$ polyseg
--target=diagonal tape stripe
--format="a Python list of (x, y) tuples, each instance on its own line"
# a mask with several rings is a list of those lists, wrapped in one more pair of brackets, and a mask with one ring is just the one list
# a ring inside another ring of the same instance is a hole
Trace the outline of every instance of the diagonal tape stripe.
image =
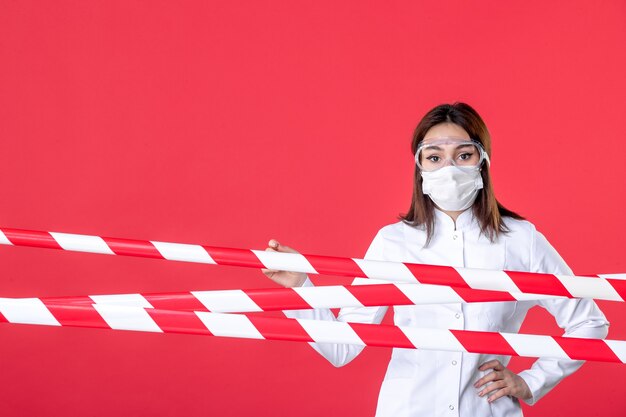
[[(378, 284), (376, 293), (372, 292), (371, 289), (363, 285), (352, 285), (345, 288), (365, 306), (377, 306), (381, 305), (380, 300), (381, 298), (386, 301), (385, 305), (408, 305), (413, 303), (406, 294), (397, 286), (393, 284)], [(419, 287), (416, 285), (407, 285), (402, 286), (403, 290), (406, 287)]]
[(424, 304), (449, 303), (453, 302), (458, 303), (463, 303), (464, 299), (451, 287), (423, 284), (398, 284), (398, 288), (413, 302), (416, 304)]
[(20, 246), (29, 246), (54, 249), (61, 249), (60, 246), (49, 233), (45, 232), (37, 231), (3, 228), (6, 239), (7, 237), (13, 245)]
[(135, 307), (101, 304), (94, 304), (93, 307), (101, 316), (112, 329), (123, 330), (130, 330), (152, 332), (163, 332), (149, 315), (145, 309), (141, 307)]
[(391, 263), (383, 261), (359, 259), (353, 258), (354, 261), (362, 271), (362, 274), (356, 275), (352, 275), (357, 277), (364, 276), (373, 279), (378, 279), (388, 281), (411, 283), (416, 283), (416, 278), (406, 265), (402, 263)]
[(516, 352), (501, 334), (493, 332), (483, 332), (466, 330), (464, 331), (459, 331), (451, 329), (450, 331), (459, 341), (468, 352), (477, 353), (503, 354), (506, 355), (516, 355)]
[(525, 272), (509, 271), (505, 271), (521, 291), (527, 293), (536, 293), (563, 296), (570, 298), (573, 297), (558, 279), (557, 277), (551, 274), (539, 273), (534, 273), (530, 274)]
[(355, 260), (347, 258), (333, 257), (313, 255), (305, 255), (313, 267), (319, 274), (347, 276), (352, 277), (363, 276), (363, 271)]
[(37, 324), (42, 325), (61, 326), (57, 320), (43, 303), (42, 301), (36, 298), (23, 298), (19, 299), (5, 298), (0, 298), (0, 312), (8, 322), (26, 324)]
[(268, 251), (252, 250), (251, 252), (256, 255), (265, 268), (276, 270), (287, 270), (291, 271), (316, 274), (318, 273), (304, 256), (300, 254)]
[(532, 343), (529, 343), (527, 335), (507, 333), (502, 335), (519, 356), (536, 357), (544, 356), (548, 357), (569, 359), (569, 357), (557, 342), (551, 336), (535, 336)]
[(190, 293), (179, 293), (175, 294), (147, 294), (143, 296), (148, 302), (151, 305), (156, 309), (172, 310), (191, 311), (203, 311), (207, 309), (197, 298)]
[(304, 342), (312, 342), (314, 341), (297, 320), (287, 319), (277, 320), (275, 319), (251, 315), (248, 318), (254, 326), (266, 339), (285, 339), (285, 335), (289, 335), (289, 340), (292, 340)]
[(311, 309), (310, 305), (292, 288), (279, 288), (277, 289), (250, 289), (242, 290), (245, 294), (251, 298), (253, 302), (263, 310), (288, 310)]
[(188, 333), (202, 335), (213, 335), (211, 333), (197, 315), (190, 312), (178, 311), (172, 311), (153, 309), (147, 309), (146, 312), (157, 325), (160, 328), (165, 332)]
[(152, 258), (159, 259), (163, 259), (163, 258), (159, 251), (155, 248), (153, 244), (147, 241), (143, 241), (127, 239), (111, 238), (104, 237), (103, 239), (106, 243), (116, 255), (130, 256)]
[[(465, 302), (484, 302), (495, 301), (493, 302), (502, 301), (517, 301), (516, 297), (507, 292), (499, 291), (481, 290), (469, 289), (465, 288), (449, 287), (455, 291)], [(447, 288), (443, 286), (439, 286), (439, 288)], [(518, 294), (523, 294), (521, 293), (515, 293)]]
[(198, 245), (150, 241), (154, 246), (165, 259), (173, 261), (179, 261), (199, 263), (212, 264), (216, 263), (202, 246)]
[(359, 337), (361, 339), (367, 344), (369, 345), (406, 348), (413, 348), (414, 346), (400, 328), (393, 326), (382, 327), (359, 323), (348, 323)]
[(74, 297), (71, 299), (72, 305), (62, 302), (67, 300), (58, 299), (60, 302), (50, 299), (46, 299), (44, 303), (53, 316), (55, 317), (62, 326), (85, 327), (110, 328), (106, 322), (93, 306), (93, 301), (88, 297)]
[(246, 316), (242, 315), (227, 314), (200, 312), (194, 312), (196, 314), (211, 333), (216, 336), (235, 337), (257, 339), (265, 339), (265, 337), (257, 330)]
[(626, 363), (626, 345), (623, 341), (609, 340), (605, 340), (604, 342), (606, 343), (608, 347), (612, 350), (622, 363)]
[(344, 287), (338, 286), (329, 286), (327, 287), (294, 287), (293, 290), (297, 293), (313, 308), (332, 308), (338, 305), (354, 307), (361, 307), (363, 306), (359, 300), (352, 295), (350, 291)]
[(602, 279), (594, 278), (577, 277), (561, 275), (556, 276), (573, 297), (595, 298), (616, 301), (624, 301), (613, 286), (607, 281)]
[(204, 248), (218, 265), (227, 265), (248, 267), (255, 268), (263, 268), (265, 267), (256, 255), (249, 250), (241, 249), (226, 248), (207, 246), (203, 246)]
[(466, 351), (465, 347), (458, 341), (450, 331), (443, 329), (428, 329), (403, 326), (400, 329), (415, 348), (421, 348), (431, 350), (438, 350), (464, 352)]
[(626, 280), (610, 278), (611, 279), (607, 279), (607, 281), (613, 288), (623, 300), (626, 300)]
[(6, 237), (2, 230), (0, 230), (0, 244), (7, 245), (13, 245), (10, 240)]
[(93, 303), (100, 304), (135, 307), (148, 308), (154, 307), (140, 294), (133, 293), (129, 294), (123, 294), (101, 295), (92, 295), (88, 297), (93, 300)]
[(556, 342), (561, 346), (571, 359), (585, 359), (598, 361), (617, 362), (621, 362), (620, 358), (615, 354), (603, 340), (595, 339), (584, 339), (564, 337), (555, 337)]
[(468, 284), (463, 279), (457, 270), (453, 267), (448, 266), (430, 265), (405, 264), (420, 283), (424, 284), (445, 285), (463, 288), (469, 288)]
[(307, 320), (305, 319), (296, 319), (304, 329), (316, 343), (343, 343), (363, 346), (367, 345), (364, 342), (350, 326), (348, 323), (336, 321)]
[(226, 313), (231, 312), (259, 312), (263, 310), (257, 305), (241, 290), (224, 290), (220, 291), (193, 291), (192, 293), (209, 311)]
[(50, 232), (50, 234), (64, 250), (81, 252), (96, 253), (101, 254), (114, 255), (114, 252), (110, 249), (106, 243), (101, 237), (96, 236), (62, 233), (54, 232)]
[(595, 275), (595, 276), (606, 279), (626, 280), (626, 273), (619, 273), (617, 274), (603, 274)]
[(460, 268), (456, 268), (457, 271), (470, 288), (483, 288), (488, 287), (492, 290), (497, 291), (516, 292), (520, 292), (519, 289), (512, 280), (506, 273), (502, 271), (478, 269)]

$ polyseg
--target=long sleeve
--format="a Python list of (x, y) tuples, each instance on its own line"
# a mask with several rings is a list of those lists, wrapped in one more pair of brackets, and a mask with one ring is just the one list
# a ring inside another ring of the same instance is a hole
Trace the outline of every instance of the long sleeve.
[[(312, 319), (319, 320), (379, 324), (382, 320), (387, 310), (387, 307), (347, 307), (341, 309), (337, 318), (330, 309), (298, 310), (285, 310), (284, 313), (289, 318)], [(331, 344), (309, 343), (313, 348), (333, 364), (334, 366), (339, 367), (347, 364), (351, 361), (363, 350), (362, 346), (342, 344)], [(364, 257), (365, 259), (382, 260), (384, 243), (380, 230), (371, 243)], [(353, 282), (353, 285), (358, 285), (374, 283), (379, 281), (356, 277)], [(313, 286), (312, 282), (307, 278), (303, 286)]]
[[(548, 310), (555, 318), (559, 326), (565, 330), (564, 337), (596, 338), (603, 338), (607, 336), (609, 323), (594, 301), (590, 299), (575, 299), (569, 300), (550, 299), (538, 301), (538, 305)], [(532, 365), (531, 369), (523, 371), (519, 374), (527, 383), (534, 397), (526, 401), (531, 406), (553, 388), (565, 377), (573, 373), (581, 367), (585, 361), (563, 360), (540, 358)], [(566, 275), (573, 275), (571, 270), (542, 234), (533, 228), (532, 233), (530, 262), (531, 272), (539, 272)]]

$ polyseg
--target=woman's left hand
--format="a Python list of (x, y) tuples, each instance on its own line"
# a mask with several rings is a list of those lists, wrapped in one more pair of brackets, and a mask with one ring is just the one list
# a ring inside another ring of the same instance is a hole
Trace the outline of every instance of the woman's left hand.
[[(478, 369), (481, 371), (492, 369), (494, 370), (477, 381), (474, 385), (475, 388), (484, 388), (477, 394), (482, 397), (486, 395), (491, 394), (488, 398), (488, 402), (492, 402), (506, 395), (525, 400), (532, 398), (532, 394), (524, 379), (515, 373), (509, 370), (498, 360), (492, 360), (481, 365)], [(489, 382), (492, 384), (482, 387)]]

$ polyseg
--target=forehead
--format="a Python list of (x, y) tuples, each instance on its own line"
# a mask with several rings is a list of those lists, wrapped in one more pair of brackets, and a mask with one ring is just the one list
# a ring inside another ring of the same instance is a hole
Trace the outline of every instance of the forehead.
[(446, 138), (452, 141), (466, 141), (471, 140), (469, 134), (460, 126), (456, 124), (452, 123), (442, 123), (434, 126), (429, 129), (426, 133), (422, 142), (425, 144), (439, 139)]

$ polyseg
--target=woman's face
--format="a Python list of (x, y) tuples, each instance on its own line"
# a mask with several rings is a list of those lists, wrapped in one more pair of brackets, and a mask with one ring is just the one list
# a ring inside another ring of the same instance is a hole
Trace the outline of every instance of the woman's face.
[(424, 171), (434, 171), (445, 166), (452, 165), (463, 167), (477, 167), (481, 161), (481, 151), (471, 139), (468, 133), (460, 126), (453, 123), (443, 123), (434, 126), (426, 132), (425, 136), (418, 148), (418, 154), (416, 158), (419, 168)]

